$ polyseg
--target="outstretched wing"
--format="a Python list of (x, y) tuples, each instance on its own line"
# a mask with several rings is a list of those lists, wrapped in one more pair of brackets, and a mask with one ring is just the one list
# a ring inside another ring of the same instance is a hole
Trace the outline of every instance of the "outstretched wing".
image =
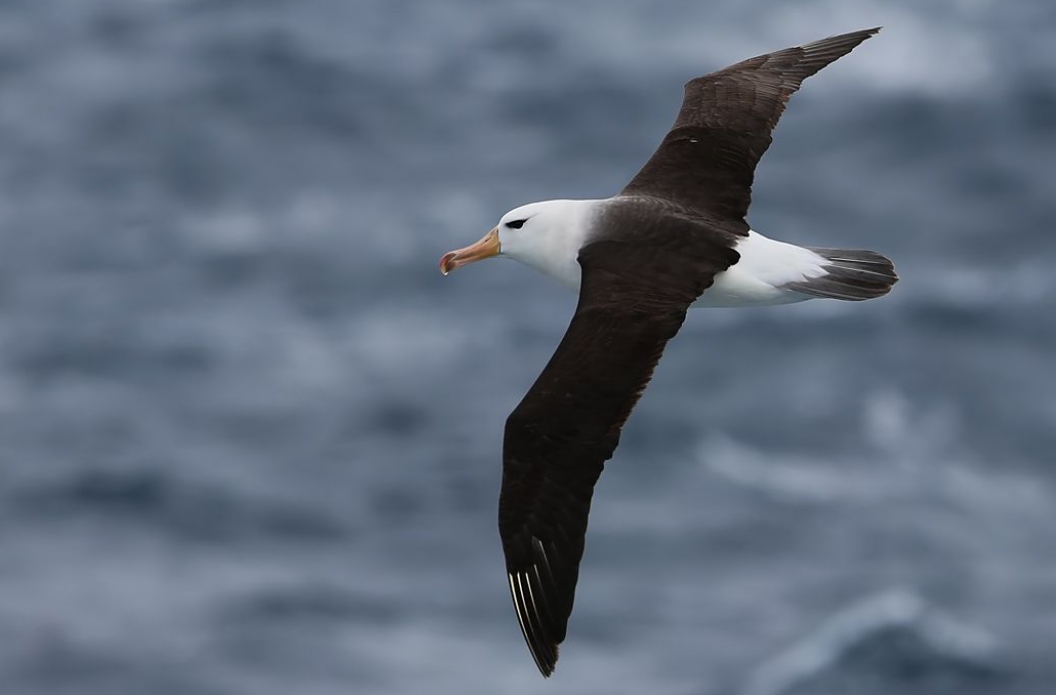
[(879, 27), (832, 37), (749, 59), (710, 74), (692, 80), (686, 84), (683, 103), (675, 123), (655, 153), (623, 191), (623, 195), (650, 195), (714, 214), (725, 220), (743, 221), (749, 207), (755, 168), (772, 141), (772, 133), (790, 97), (807, 78), (842, 56), (879, 31)]
[(634, 243), (611, 239), (595, 242), (581, 250), (582, 280), (578, 308), (557, 350), (533, 386), (508, 419), (505, 432), (503, 478), (499, 509), (499, 525), (511, 591), (519, 623), (537, 666), (545, 677), (552, 673), (571, 612), (594, 485), (618, 443), (622, 426), (647, 384), (668, 340), (678, 332), (689, 306), (712, 282), (715, 274), (729, 267), (739, 256), (729, 247), (735, 234), (684, 222), (671, 234), (671, 223), (658, 225), (655, 234), (637, 233)]

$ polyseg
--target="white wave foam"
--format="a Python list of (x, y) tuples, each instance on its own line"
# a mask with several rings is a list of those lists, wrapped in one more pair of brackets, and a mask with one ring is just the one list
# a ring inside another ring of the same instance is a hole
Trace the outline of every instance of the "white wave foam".
[(840, 471), (832, 467), (816, 463), (816, 459), (786, 454), (765, 455), (722, 435), (708, 438), (698, 449), (700, 461), (713, 472), (733, 483), (777, 495), (778, 497), (817, 502), (851, 498), (874, 497), (878, 494), (877, 482), (857, 471)]
[(932, 608), (918, 595), (902, 589), (894, 589), (867, 598), (836, 615), (815, 632), (759, 668), (743, 690), (744, 695), (775, 695), (785, 692), (802, 681), (836, 665), (850, 649), (882, 631), (894, 628), (910, 630), (939, 654), (973, 663), (989, 663), (993, 658), (996, 643), (988, 634), (976, 628), (958, 622)]

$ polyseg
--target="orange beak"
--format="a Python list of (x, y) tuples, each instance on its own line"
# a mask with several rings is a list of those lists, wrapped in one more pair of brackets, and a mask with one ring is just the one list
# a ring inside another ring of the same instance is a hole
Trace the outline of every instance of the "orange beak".
[(498, 255), (501, 250), (497, 226), (487, 233), (481, 240), (467, 247), (446, 253), (440, 260), (439, 267), (442, 274), (446, 275), (451, 271), (461, 266)]

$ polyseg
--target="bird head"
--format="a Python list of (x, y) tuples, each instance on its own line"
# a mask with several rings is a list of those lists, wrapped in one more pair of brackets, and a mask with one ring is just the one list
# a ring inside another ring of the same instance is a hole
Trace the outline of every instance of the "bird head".
[(553, 200), (528, 204), (514, 209), (503, 215), (498, 224), (475, 244), (445, 254), (440, 260), (440, 271), (445, 275), (463, 265), (500, 255), (515, 259), (546, 272), (551, 272), (557, 263), (570, 261), (574, 263), (587, 229), (583, 213), (585, 204), (596, 201)]

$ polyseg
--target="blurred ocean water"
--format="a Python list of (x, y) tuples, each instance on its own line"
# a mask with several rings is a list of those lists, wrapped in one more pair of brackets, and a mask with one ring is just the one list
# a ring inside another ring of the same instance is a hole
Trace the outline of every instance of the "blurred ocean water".
[[(919, 693), (1045, 695), (1056, 687), (1056, 272), (1056, 12), (1046, 0), (687, 3), (372, 0), (7, 0), (0, 7), (0, 694), (519, 693), (648, 693), (769, 695)], [(758, 172), (750, 221), (767, 235), (810, 245), (873, 248), (893, 257), (903, 279), (888, 299), (859, 305), (820, 302), (756, 311), (696, 311), (671, 346), (598, 488), (571, 631), (554, 681), (543, 685), (525, 649), (509, 602), (495, 523), (503, 421), (547, 360), (572, 314), (575, 298), (529, 269), (496, 260), (441, 279), (437, 257), (480, 236), (508, 209), (533, 199), (610, 196), (632, 176), (671, 124), (685, 79), (765, 51), (880, 23), (884, 32), (812, 80), (793, 101)]]

